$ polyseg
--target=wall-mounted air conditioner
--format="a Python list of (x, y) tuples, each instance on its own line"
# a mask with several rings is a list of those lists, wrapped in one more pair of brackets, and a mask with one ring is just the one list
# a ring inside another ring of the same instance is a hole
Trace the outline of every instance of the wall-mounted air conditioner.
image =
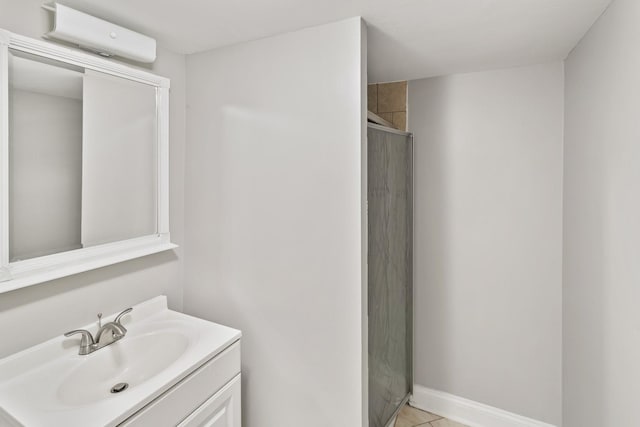
[(156, 61), (156, 41), (152, 38), (68, 7), (54, 2), (42, 7), (54, 13), (54, 29), (45, 35), (45, 37), (64, 41), (75, 44), (104, 56), (118, 56), (136, 61), (148, 63)]

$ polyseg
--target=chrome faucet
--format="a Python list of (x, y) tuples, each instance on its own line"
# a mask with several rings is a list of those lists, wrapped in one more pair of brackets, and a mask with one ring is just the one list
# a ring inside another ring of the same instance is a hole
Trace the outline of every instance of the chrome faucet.
[(69, 337), (78, 334), (82, 334), (78, 355), (87, 355), (117, 341), (125, 336), (128, 330), (121, 324), (121, 318), (132, 311), (132, 308), (127, 308), (118, 315), (114, 320), (103, 325), (101, 323), (102, 314), (98, 313), (98, 330), (94, 337), (89, 330), (75, 330), (64, 333), (65, 337)]

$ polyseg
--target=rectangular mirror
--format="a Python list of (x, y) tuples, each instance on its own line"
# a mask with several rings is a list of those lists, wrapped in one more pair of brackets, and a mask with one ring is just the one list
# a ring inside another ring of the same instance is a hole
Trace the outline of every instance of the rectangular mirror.
[(156, 233), (157, 199), (156, 195), (157, 161), (156, 87), (86, 70), (84, 77), (84, 108), (82, 168), (82, 225), (81, 234), (83, 247), (124, 240)]
[(6, 202), (2, 207), (0, 292), (86, 270), (93, 265), (100, 266), (176, 247), (169, 240), (168, 215), (168, 80), (154, 75), (81, 52), (22, 37), (0, 30), (0, 68), (2, 103), (2, 160), (0, 193)]
[(82, 98), (83, 75), (82, 70), (59, 63), (39, 61), (35, 58), (26, 58), (10, 50), (9, 60), (9, 257), (12, 262), (81, 248), (82, 138), (83, 103)]

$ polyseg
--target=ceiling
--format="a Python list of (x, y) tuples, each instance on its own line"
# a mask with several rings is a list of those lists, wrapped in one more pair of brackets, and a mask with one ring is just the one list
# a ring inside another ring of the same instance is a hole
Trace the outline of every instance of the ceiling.
[(368, 25), (369, 81), (374, 82), (415, 79), (447, 74), (515, 66), (564, 59), (612, 0), (277, 0), (63, 0), (59, 2), (155, 37), (160, 45), (181, 53), (192, 53), (336, 21), (358, 15), (363, 16)]

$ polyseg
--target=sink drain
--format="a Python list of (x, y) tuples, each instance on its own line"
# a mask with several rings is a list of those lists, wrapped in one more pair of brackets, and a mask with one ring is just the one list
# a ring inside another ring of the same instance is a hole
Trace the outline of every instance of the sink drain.
[(129, 385), (126, 383), (122, 382), (115, 385), (111, 388), (110, 392), (114, 394), (117, 393), (119, 393), (127, 389)]

